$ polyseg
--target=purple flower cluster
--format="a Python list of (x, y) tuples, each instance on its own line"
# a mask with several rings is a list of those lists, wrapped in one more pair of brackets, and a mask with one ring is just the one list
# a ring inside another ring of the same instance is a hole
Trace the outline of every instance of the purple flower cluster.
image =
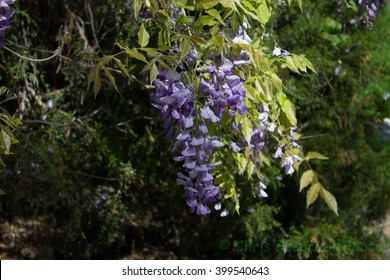
[[(246, 140), (243, 134), (243, 123), (238, 121), (249, 112), (245, 103), (246, 99), (246, 93), (243, 76), (249, 67), (245, 66), (251, 63), (250, 55), (243, 48), (235, 60), (221, 57), (217, 55), (209, 57), (213, 62), (205, 65), (198, 65), (196, 76), (200, 79), (193, 79), (193, 82), (188, 82), (188, 66), (194, 66), (198, 56), (192, 44), (189, 53), (184, 59), (172, 67), (177, 70), (168, 71), (161, 68), (157, 77), (154, 81), (155, 90), (151, 95), (152, 105), (160, 111), (160, 118), (165, 121), (164, 128), (168, 130), (165, 138), (172, 138), (174, 143), (172, 150), (176, 155), (173, 160), (182, 165), (183, 171), (177, 173), (177, 183), (183, 187), (186, 201), (191, 213), (205, 215), (210, 213), (210, 204), (214, 204), (214, 209), (220, 209), (220, 201), (222, 197), (219, 187), (214, 185), (213, 168), (223, 163), (215, 161), (215, 150), (224, 146), (218, 136), (209, 134), (209, 128), (221, 122), (222, 119), (230, 118), (232, 129), (238, 140), (234, 142), (230, 140), (229, 149), (233, 152), (245, 157), (256, 165), (260, 164), (260, 157), (266, 143), (266, 136), (268, 132), (274, 133), (277, 125), (269, 119), (269, 108), (264, 104), (260, 104), (257, 109), (259, 115), (257, 120), (250, 120), (251, 138)], [(277, 158), (283, 158), (281, 166), (289, 174), (294, 172), (293, 166), (294, 160), (300, 160), (295, 156), (284, 156), (281, 146)], [(232, 44), (251, 45), (251, 39), (246, 32), (246, 28), (244, 24), (232, 40)], [(257, 198), (268, 198), (263, 178), (259, 178)], [(169, 51), (168, 55), (175, 55), (180, 52), (179, 48), (174, 48)], [(180, 11), (174, 12), (175, 18), (181, 16)], [(295, 140), (291, 135), (292, 146), (296, 145)], [(287, 146), (282, 149), (287, 152)], [(252, 171), (257, 174), (255, 167)]]
[[(360, 17), (361, 22), (363, 22), (368, 28), (372, 28), (373, 24), (373, 20), (375, 20), (377, 10), (380, 5), (384, 4), (384, 0), (357, 0), (358, 9), (358, 13)], [(342, 4), (342, 0), (338, 0), (338, 5), (340, 8)], [(356, 20), (352, 20), (353, 23)]]
[(210, 210), (206, 203), (213, 202), (217, 202), (219, 193), (219, 188), (213, 185), (212, 169), (221, 163), (212, 161), (213, 156), (215, 149), (224, 146), (217, 136), (210, 136), (207, 129), (206, 121), (214, 123), (220, 120), (208, 105), (198, 108), (195, 107), (195, 99), (193, 85), (186, 86), (181, 80), (181, 75), (176, 71), (169, 71), (161, 70), (158, 77), (154, 82), (155, 92), (150, 95), (153, 101), (152, 105), (160, 110), (160, 118), (165, 120), (164, 128), (169, 128), (166, 138), (173, 137), (175, 129), (179, 132), (174, 138), (174, 144), (173, 151), (180, 154), (173, 159), (177, 162), (182, 162), (185, 171), (178, 173), (177, 183), (183, 186), (187, 204), (190, 208), (190, 212), (195, 212), (199, 215), (209, 214)]
[(0, 48), (4, 46), (5, 33), (4, 35), (5, 30), (11, 26), (11, 22), (10, 20), (14, 13), (14, 10), (9, 7), (9, 5), (14, 3), (16, 1), (14, 0), (0, 0)]
[(383, 4), (383, 0), (382, 1), (374, 0), (360, 0), (358, 1), (359, 9), (359, 14), (361, 14), (364, 8), (367, 14), (370, 18), (375, 18), (376, 16), (375, 12), (377, 11), (377, 7), (379, 3)]
[(236, 112), (242, 115), (247, 114), (247, 109), (245, 105), (245, 96), (246, 92), (243, 86), (243, 80), (238, 76), (233, 74), (234, 63), (225, 58), (219, 68), (212, 65), (207, 65), (207, 71), (209, 78), (202, 78), (200, 82), (199, 89), (209, 101), (210, 113), (215, 115), (211, 118), (211, 122), (218, 122), (222, 116), (223, 111), (228, 107), (228, 112), (231, 117), (235, 116)]

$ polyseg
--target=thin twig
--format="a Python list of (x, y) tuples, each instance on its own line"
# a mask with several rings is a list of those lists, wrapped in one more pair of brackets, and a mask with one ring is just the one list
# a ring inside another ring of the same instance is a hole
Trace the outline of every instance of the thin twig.
[(317, 135), (313, 135), (303, 136), (299, 139), (305, 139), (316, 138), (325, 136), (328, 134), (319, 134)]
[(44, 62), (50, 60), (59, 55), (62, 50), (62, 48), (60, 45), (53, 53), (53, 55), (47, 58), (40, 59), (30, 58), (22, 55), (10, 49), (6, 46), (3, 46), (4, 49), (12, 53), (22, 59), (27, 60), (33, 62)]

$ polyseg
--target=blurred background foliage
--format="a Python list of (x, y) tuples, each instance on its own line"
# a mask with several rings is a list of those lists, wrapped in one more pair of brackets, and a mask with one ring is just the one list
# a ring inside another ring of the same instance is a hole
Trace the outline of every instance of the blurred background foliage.
[(0, 169), (0, 186), (7, 194), (0, 197), (0, 257), (22, 259), (195, 259), (374, 259), (389, 258), (389, 240), (383, 233), (383, 222), (390, 207), (390, 148), (389, 139), (380, 134), (384, 118), (390, 117), (390, 43), (383, 38), (390, 38), (390, 8), (382, 6), (372, 31), (360, 23), (356, 13), (349, 11), (339, 12), (335, 1), (305, 1), (303, 14), (298, 7), (279, 8), (268, 29), (273, 38), (267, 39), (271, 52), (276, 42), (280, 47), (297, 54), (305, 54), (314, 64), (318, 73), (299, 76), (282, 69), (287, 92), (295, 103), (303, 137), (301, 143), (306, 151), (317, 150), (331, 159), (315, 163), (325, 185), (337, 197), (340, 217), (335, 216), (321, 200), (306, 210), (304, 196), (298, 192), (299, 175), (280, 178), (277, 169), (268, 171), (269, 198), (259, 201), (250, 194), (242, 196), (240, 215), (233, 213), (222, 219), (217, 211), (206, 217), (199, 217), (188, 213), (180, 186), (175, 183), (175, 166), (156, 111), (152, 108), (147, 91), (142, 83), (132, 82), (118, 72), (114, 73), (120, 94), (104, 79), (101, 92), (95, 99), (92, 92), (87, 90), (87, 76), (94, 58), (119, 52), (115, 42), (132, 46), (136, 39), (135, 29), (130, 20), (130, 13), (121, 0), (92, 1), (88, 0), (19, 0), (13, 21), (15, 25), (7, 31), (7, 46), (29, 57), (46, 57), (62, 43), (62, 53), (54, 59), (43, 63), (27, 62), (1, 49), (0, 86), (7, 88), (0, 96), (1, 110), (22, 119), (23, 127), (15, 133), (20, 143), (12, 147), (14, 155), (2, 158), (7, 166)]

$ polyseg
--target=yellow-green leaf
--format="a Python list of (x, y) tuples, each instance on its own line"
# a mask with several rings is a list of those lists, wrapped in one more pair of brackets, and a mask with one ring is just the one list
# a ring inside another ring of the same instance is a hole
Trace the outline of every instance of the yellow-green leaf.
[(298, 68), (295, 64), (293, 58), (290, 56), (289, 55), (286, 59), (286, 63), (285, 63), (288, 68), (292, 71), (298, 73), (299, 73), (299, 69)]
[(220, 2), (220, 0), (201, 0), (200, 2), (199, 0), (198, 6), (203, 9), (210, 9), (212, 8)]
[(300, 181), (300, 192), (310, 184), (316, 177), (316, 173), (312, 170), (306, 170), (302, 175)]
[(302, 0), (298, 0), (298, 4), (302, 12)]
[(226, 8), (229, 8), (235, 11), (237, 11), (237, 8), (234, 0), (220, 0), (220, 2), (219, 0), (220, 4)]
[(325, 190), (322, 186), (320, 190), (320, 195), (326, 203), (331, 210), (335, 212), (336, 215), (338, 215), (338, 209), (337, 202), (335, 198), (330, 192), (326, 190)]
[(138, 33), (138, 42), (141, 47), (144, 47), (148, 45), (150, 37), (149, 33), (146, 30), (144, 25), (142, 23), (142, 25)]
[(248, 117), (246, 115), (243, 119), (242, 124), (242, 131), (243, 135), (246, 140), (249, 146), (251, 139), (253, 130), (252, 129), (252, 124)]
[(95, 64), (91, 69), (88, 75), (88, 90), (90, 85), (93, 81), (94, 85), (94, 93), (95, 97), (96, 97), (100, 89), (101, 85), (100, 75), (100, 71), (102, 66), (101, 64)]
[(268, 22), (271, 15), (270, 11), (266, 2), (266, 0), (263, 0), (260, 4), (257, 9), (257, 13), (259, 17), (261, 23), (265, 25)]
[(311, 159), (315, 159), (328, 160), (329, 158), (324, 156), (321, 154), (317, 152), (308, 152), (305, 158), (305, 159), (309, 160)]
[(100, 75), (98, 72), (94, 81), (94, 93), (95, 97), (96, 97), (100, 90), (101, 84), (101, 80)]
[(224, 21), (220, 15), (220, 13), (215, 9), (209, 9), (211, 10), (206, 10), (206, 13), (212, 16), (218, 20), (222, 25), (226, 26), (225, 22)]
[(220, 35), (216, 35), (211, 38), (211, 42), (216, 46), (218, 47), (222, 47), (224, 44), (224, 40), (222, 36)]
[(307, 208), (317, 199), (319, 192), (322, 187), (320, 183), (314, 183), (309, 189), (306, 196), (306, 200)]
[(158, 69), (155, 62), (154, 62), (151, 67), (150, 72), (150, 83), (152, 83), (154, 81), (158, 74)]
[(184, 39), (184, 40), (180, 42), (180, 49), (181, 53), (180, 55), (180, 59), (182, 59), (189, 53), (190, 49), (190, 44), (188, 39)]
[(306, 66), (303, 62), (301, 57), (293, 54), (292, 56), (294, 63), (298, 68), (299, 70), (303, 72), (307, 72), (306, 67)]
[(0, 137), (1, 143), (2, 147), (3, 146), (5, 155), (10, 153), (11, 141), (10, 137), (2, 128)]
[(114, 86), (115, 90), (119, 92), (119, 91), (116, 84), (115, 80), (108, 68), (104, 67), (102, 67), (103, 70), (105, 74), (109, 80), (112, 85)]
[(166, 10), (157, 10), (157, 12), (168, 18), (170, 18), (169, 14), (168, 13)]
[(130, 78), (130, 76), (127, 69), (126, 68), (123, 64), (119, 59), (114, 57), (114, 60), (118, 66), (125, 75)]
[(311, 70), (315, 73), (317, 74), (317, 73), (314, 67), (310, 61), (305, 57), (301, 56), (301, 59), (304, 64)]
[(281, 107), (283, 112), (285, 113), (288, 120), (292, 126), (296, 126), (297, 122), (294, 109), (292, 103), (289, 101), (284, 93), (281, 92), (277, 94), (277, 99)]
[(255, 165), (252, 160), (249, 160), (247, 165), (246, 168), (247, 178), (250, 179), (252, 177), (255, 170)]

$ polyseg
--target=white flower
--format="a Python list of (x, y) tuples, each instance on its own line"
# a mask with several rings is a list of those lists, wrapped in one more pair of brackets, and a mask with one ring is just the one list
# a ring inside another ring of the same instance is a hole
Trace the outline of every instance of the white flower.
[(273, 56), (277, 56), (281, 55), (282, 51), (281, 53), (281, 49), (275, 46), (275, 47), (272, 53)]

